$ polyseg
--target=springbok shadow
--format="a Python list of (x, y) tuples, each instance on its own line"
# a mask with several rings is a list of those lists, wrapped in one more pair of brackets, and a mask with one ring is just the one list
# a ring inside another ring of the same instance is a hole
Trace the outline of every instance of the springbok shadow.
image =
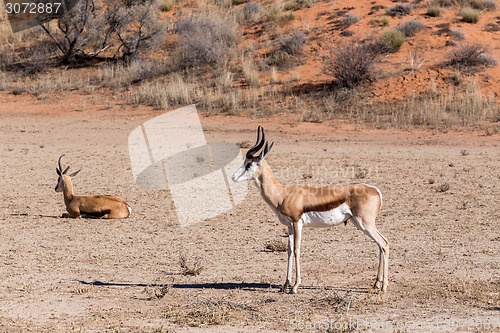
[[(225, 283), (185, 283), (187, 284), (177, 283), (169, 284), (170, 288), (181, 289), (203, 289), (226, 290), (234, 290), (236, 289), (250, 291), (260, 291), (281, 290), (282, 286), (268, 283), (249, 283), (243, 282), (239, 283), (235, 282), (229, 282)], [(86, 285), (109, 287), (160, 287), (164, 284), (151, 283), (153, 284), (120, 282), (110, 282), (96, 281), (90, 282), (79, 280), (76, 282)], [(346, 288), (327, 286), (300, 286), (300, 289), (305, 290), (328, 290), (342, 292), (348, 292), (352, 293), (365, 294), (370, 292), (370, 288)]]

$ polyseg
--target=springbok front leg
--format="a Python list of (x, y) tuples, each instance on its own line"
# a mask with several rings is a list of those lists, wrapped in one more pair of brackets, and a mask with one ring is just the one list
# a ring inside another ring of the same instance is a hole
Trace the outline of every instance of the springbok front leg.
[(287, 267), (287, 273), (286, 280), (282, 288), (281, 292), (286, 292), (287, 288), (291, 285), (292, 280), (292, 269), (293, 259), (292, 254), (293, 256), (294, 240), (294, 234), (292, 226), (288, 226), (288, 247), (287, 252), (288, 256)]
[(291, 293), (296, 294), (298, 290), (298, 288), (301, 282), (300, 271), (300, 245), (301, 241), (302, 225), (303, 225), (302, 220), (300, 220), (296, 222), (293, 222), (293, 226), (294, 248), (294, 253), (296, 273), (296, 277), (295, 284), (293, 285)]

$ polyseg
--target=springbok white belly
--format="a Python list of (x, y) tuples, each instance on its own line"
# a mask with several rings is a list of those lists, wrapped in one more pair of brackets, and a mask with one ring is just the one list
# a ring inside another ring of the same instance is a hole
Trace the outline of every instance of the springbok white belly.
[[(340, 224), (350, 218), (352, 214), (347, 204), (345, 203), (331, 210), (327, 211), (313, 211), (302, 214), (302, 219), (304, 227), (313, 227), (318, 228), (329, 227), (334, 226)], [(292, 222), (290, 218), (277, 212), (278, 217), (280, 222), (288, 226), (291, 226)]]

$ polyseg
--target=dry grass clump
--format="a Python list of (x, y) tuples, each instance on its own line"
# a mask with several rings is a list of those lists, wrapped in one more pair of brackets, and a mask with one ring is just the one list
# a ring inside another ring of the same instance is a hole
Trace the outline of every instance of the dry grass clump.
[(327, 62), (325, 66), (325, 71), (333, 77), (333, 81), (337, 86), (351, 88), (358, 86), (367, 81), (371, 81), (375, 78), (374, 69), (379, 55), (376, 45), (370, 42), (365, 44), (357, 42), (353, 42), (340, 47), (330, 52), (330, 56), (327, 58)]
[(279, 239), (274, 239), (276, 240), (272, 240), (265, 243), (265, 249), (271, 252), (286, 252), (288, 248), (288, 246), (287, 242), (284, 241)]
[(459, 14), (464, 22), (476, 24), (478, 22), (480, 17), (480, 13), (478, 10), (468, 7), (466, 7), (461, 10)]
[(406, 15), (408, 15), (412, 12), (413, 8), (410, 4), (398, 4), (386, 9), (388, 15), (395, 17), (402, 17)]
[(157, 82), (149, 82), (141, 85), (135, 92), (131, 94), (130, 100), (133, 105), (148, 105), (160, 109), (164, 109), (170, 106), (179, 105), (191, 104), (193, 100), (193, 95), (195, 92), (192, 84), (186, 82), (182, 75), (178, 74), (175, 74), (171, 76), (169, 81), (165, 83), (156, 81)]
[(441, 14), (441, 9), (439, 6), (433, 5), (431, 5), (427, 7), (426, 15), (432, 17), (439, 17)]
[(259, 85), (259, 76), (260, 78), (259, 72), (253, 61), (254, 60), (248, 59), (250, 60), (243, 60), (242, 63), (242, 68), (243, 76), (249, 87), (250, 86), (255, 87)]
[(497, 65), (497, 62), (495, 58), (485, 52), (485, 49), (481, 45), (475, 44), (470, 44), (466, 43), (458, 46), (455, 49), (448, 57), (449, 60), (444, 64), (462, 69), (479, 66), (484, 66), (493, 67)]
[(313, 3), (309, 0), (291, 0), (284, 4), (284, 9), (288, 11), (291, 10), (298, 10), (304, 8), (310, 8), (312, 4)]
[(196, 258), (192, 260), (188, 259), (186, 255), (182, 253), (179, 257), (179, 265), (181, 269), (181, 273), (184, 275), (188, 275), (195, 276), (199, 275), (204, 268), (198, 258)]
[[(448, 94), (426, 95), (418, 97), (413, 97), (403, 102), (393, 105), (389, 105), (383, 108), (389, 110), (389, 120), (392, 127), (403, 128), (414, 126), (429, 126), (432, 128), (438, 128), (452, 124), (458, 124), (464, 126), (475, 125), (486, 120), (492, 120), (499, 115), (499, 106), (495, 101), (494, 97), (489, 98), (485, 98), (474, 84), (466, 86), (465, 91), (457, 90), (451, 90)], [(378, 112), (372, 111), (371, 114)]]
[(152, 78), (166, 74), (170, 69), (170, 64), (164, 63), (157, 61), (145, 61), (137, 60), (139, 61), (134, 61), (128, 64), (121, 63), (111, 64), (99, 67), (96, 76), (93, 81), (106, 87), (117, 89), (126, 88), (127, 90), (130, 86)]
[(388, 29), (383, 32), (379, 37), (379, 43), (385, 52), (393, 53), (397, 52), (405, 41), (405, 37), (404, 33), (399, 30), (395, 29)]
[(455, 296), (459, 301), (466, 305), (470, 305), (478, 307), (497, 309), (500, 307), (500, 280), (491, 278), (487, 279), (484, 279), (480, 277), (473, 276), (468, 268), (465, 273), (457, 282), (447, 284), (446, 287), (451, 296)]
[(416, 35), (416, 33), (417, 33), (426, 27), (424, 23), (413, 18), (405, 21), (399, 24), (396, 29), (402, 32), (407, 37), (412, 37)]
[(196, 16), (191, 16), (185, 17), (178, 21), (176, 25), (175, 30), (179, 36), (178, 53), (177, 65), (181, 67), (198, 67), (207, 64), (221, 64), (226, 61), (229, 55), (233, 53), (239, 38), (235, 22), (230, 19), (221, 16), (197, 14)]
[(166, 318), (171, 319), (174, 323), (194, 327), (200, 327), (210, 325), (220, 325), (224, 324), (228, 321), (228, 317), (230, 310), (230, 306), (222, 300), (214, 301), (209, 299), (209, 300), (198, 301), (183, 307), (173, 306), (169, 306), (166, 311)]
[(164, 12), (169, 11), (170, 11), (173, 6), (175, 2), (175, 0), (162, 0), (159, 4), (158, 6), (159, 10)]

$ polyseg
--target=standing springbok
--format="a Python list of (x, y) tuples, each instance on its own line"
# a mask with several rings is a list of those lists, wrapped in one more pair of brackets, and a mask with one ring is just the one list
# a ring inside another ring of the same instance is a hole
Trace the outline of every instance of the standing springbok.
[[(265, 140), (264, 130), (259, 126), (256, 144), (247, 152), (245, 161), (232, 177), (232, 181), (254, 180), (256, 185), (260, 190), (261, 195), (277, 216), (281, 223), (288, 227), (288, 267), (286, 280), (281, 291), (286, 291), (292, 282), (292, 247), (295, 260), (296, 280), (290, 293), (296, 293), (301, 282), (300, 271), (300, 247), (302, 227), (331, 227), (351, 220), (357, 228), (373, 239), (380, 249), (379, 266), (374, 288), (386, 291), (388, 282), (389, 242), (376, 228), (375, 221), (382, 204), (382, 196), (379, 190), (375, 187), (364, 184), (338, 185), (319, 188), (299, 185), (288, 186), (280, 184), (274, 176), (270, 167), (264, 158), (272, 149), (274, 142), (270, 144)], [(257, 156), (253, 155), (263, 147), (261, 153)]]
[(62, 217), (69, 217), (73, 218), (82, 217), (103, 218), (112, 219), (120, 219), (129, 217), (131, 213), (131, 207), (122, 199), (116, 196), (110, 195), (80, 196), (76, 196), (73, 191), (71, 177), (75, 177), (82, 169), (68, 175), (69, 166), (63, 171), (61, 164), (61, 160), (64, 154), (59, 157), (58, 164), (56, 171), (59, 177), (55, 190), (57, 192), (63, 192), (65, 205), (68, 213), (63, 213)]

